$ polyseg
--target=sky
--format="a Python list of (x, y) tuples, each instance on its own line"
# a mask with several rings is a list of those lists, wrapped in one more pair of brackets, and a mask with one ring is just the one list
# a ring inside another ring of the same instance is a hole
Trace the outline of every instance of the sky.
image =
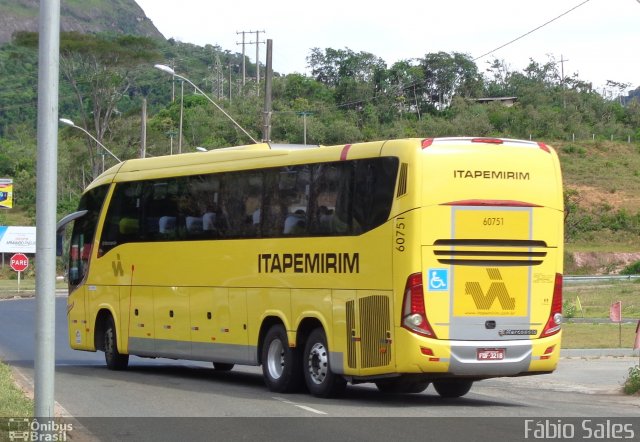
[[(522, 71), (532, 59), (542, 64), (554, 59), (567, 77), (576, 74), (601, 92), (608, 80), (630, 84), (631, 88), (640, 87), (640, 0), (396, 0), (392, 2), (366, 2), (358, 0), (324, 0), (318, 3), (289, 0), (267, 1), (263, 0), (221, 1), (201, 0), (135, 0), (165, 37), (202, 46), (210, 44), (232, 52), (242, 53), (242, 31), (254, 31), (245, 37), (247, 42), (255, 42), (257, 30), (260, 41), (273, 40), (273, 69), (282, 74), (298, 73), (310, 74), (306, 60), (313, 48), (349, 49), (355, 52), (367, 52), (384, 59), (389, 67), (397, 61), (423, 57), (428, 53), (443, 51), (464, 53), (476, 58), (489, 53), (475, 62), (482, 73), (493, 59), (501, 60), (513, 71)], [(505, 44), (556, 18), (560, 18), (499, 50)], [(245, 54), (255, 63), (256, 45), (247, 45)], [(266, 44), (259, 47), (261, 63), (265, 64)]]

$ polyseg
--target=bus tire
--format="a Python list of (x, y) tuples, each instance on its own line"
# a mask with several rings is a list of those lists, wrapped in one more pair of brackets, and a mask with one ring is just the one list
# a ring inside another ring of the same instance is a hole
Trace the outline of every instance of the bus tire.
[(107, 319), (104, 335), (104, 351), (107, 368), (111, 370), (124, 370), (128, 367), (129, 355), (127, 354), (122, 354), (118, 351), (117, 344), (117, 338), (116, 329), (113, 318), (110, 315)]
[(420, 381), (399, 377), (401, 378), (396, 378), (377, 381), (375, 384), (379, 391), (383, 393), (396, 394), (415, 394), (423, 392), (429, 386), (429, 382)]
[(306, 384), (310, 393), (319, 397), (333, 397), (342, 394), (346, 387), (346, 380), (341, 376), (336, 374), (331, 370), (328, 345), (325, 333), (322, 328), (316, 328), (310, 334), (306, 342), (303, 357), (303, 371)]
[(468, 393), (472, 386), (473, 382), (472, 380), (458, 379), (453, 380), (441, 380), (433, 382), (434, 387), (438, 394), (443, 398), (456, 398), (461, 397)]
[(280, 323), (271, 327), (266, 334), (262, 348), (261, 360), (263, 373), (267, 387), (273, 392), (284, 393), (292, 392), (298, 390), (302, 383), (300, 353), (298, 349), (289, 346), (286, 330)]
[(213, 367), (215, 371), (217, 371), (224, 372), (232, 370), (234, 368), (234, 364), (230, 363), (225, 363), (213, 362)]

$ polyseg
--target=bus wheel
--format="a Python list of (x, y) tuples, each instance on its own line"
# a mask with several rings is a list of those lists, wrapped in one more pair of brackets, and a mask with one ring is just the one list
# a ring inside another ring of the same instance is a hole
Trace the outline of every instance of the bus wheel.
[(104, 337), (104, 347), (106, 366), (111, 370), (123, 370), (127, 368), (129, 359), (129, 355), (119, 353), (117, 346), (117, 338), (115, 325), (112, 317), (110, 315), (105, 328)]
[(294, 391), (300, 388), (302, 382), (299, 350), (290, 347), (285, 329), (282, 325), (275, 325), (268, 330), (262, 348), (261, 362), (266, 385), (273, 392), (285, 393)]
[(469, 380), (459, 379), (454, 380), (446, 380), (434, 381), (433, 384), (435, 389), (440, 396), (444, 398), (454, 398), (461, 397), (468, 393), (472, 387), (473, 381)]
[(311, 332), (307, 340), (303, 356), (303, 369), (305, 381), (309, 392), (316, 396), (323, 397), (330, 397), (338, 395), (344, 391), (346, 386), (346, 381), (343, 377), (332, 372), (329, 359), (329, 351), (325, 334), (322, 329), (317, 328)]
[(213, 367), (215, 371), (219, 371), (224, 372), (232, 370), (234, 368), (234, 364), (228, 363), (221, 363), (213, 362)]
[(380, 392), (394, 394), (414, 394), (423, 392), (428, 386), (430, 382), (422, 382), (402, 377), (377, 381), (376, 386)]

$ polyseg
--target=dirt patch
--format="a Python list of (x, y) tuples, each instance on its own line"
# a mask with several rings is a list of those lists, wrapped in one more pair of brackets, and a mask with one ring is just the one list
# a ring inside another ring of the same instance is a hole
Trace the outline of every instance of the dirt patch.
[(604, 205), (609, 206), (616, 210), (624, 208), (628, 210), (635, 211), (640, 208), (640, 195), (630, 194), (620, 190), (613, 192), (607, 191), (601, 188), (584, 185), (567, 185), (566, 188), (577, 191), (579, 195), (577, 199), (578, 204), (582, 207), (591, 208)]
[(572, 256), (576, 267), (590, 269), (596, 274), (618, 274), (627, 266), (635, 262), (640, 261), (640, 252), (614, 252), (610, 253), (594, 252), (574, 252)]

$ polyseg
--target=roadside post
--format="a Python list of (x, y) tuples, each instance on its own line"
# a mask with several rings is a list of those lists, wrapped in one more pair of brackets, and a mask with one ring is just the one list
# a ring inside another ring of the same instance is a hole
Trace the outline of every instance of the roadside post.
[(619, 347), (622, 347), (621, 331), (622, 319), (622, 301), (618, 301), (611, 304), (610, 309), (610, 320), (615, 323), (617, 322), (619, 325)]
[[(636, 327), (636, 334), (633, 350), (640, 350), (640, 320), (639, 320)], [(640, 363), (640, 353), (639, 355), (639, 365)]]
[(25, 255), (21, 253), (16, 253), (11, 257), (10, 262), (10, 267), (18, 273), (18, 294), (20, 291), (21, 273), (27, 269), (29, 264), (29, 258)]

